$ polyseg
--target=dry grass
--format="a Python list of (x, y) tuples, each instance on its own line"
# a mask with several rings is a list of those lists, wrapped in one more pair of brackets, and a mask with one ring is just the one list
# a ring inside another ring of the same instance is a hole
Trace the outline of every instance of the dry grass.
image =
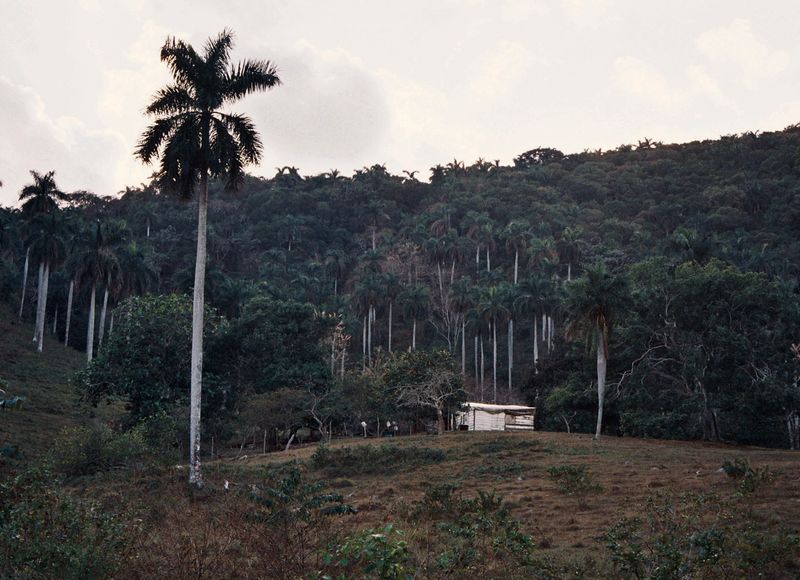
[[(772, 528), (785, 527), (800, 533), (800, 462), (797, 452), (703, 443), (623, 438), (605, 438), (596, 443), (589, 435), (553, 433), (499, 433), (462, 432), (438, 436), (403, 437), (389, 442), (396, 445), (440, 448), (446, 452), (446, 460), (439, 464), (423, 466), (385, 476), (370, 475), (346, 477), (349, 484), (344, 490), (350, 503), (359, 508), (358, 523), (369, 527), (392, 519), (400, 506), (421, 498), (429, 485), (444, 482), (455, 483), (466, 493), (494, 490), (503, 495), (514, 516), (522, 520), (526, 531), (545, 544), (552, 553), (570, 558), (599, 557), (605, 542), (600, 536), (620, 518), (641, 515), (641, 508), (647, 497), (655, 492), (733, 494), (737, 483), (720, 471), (723, 460), (730, 458), (745, 458), (755, 467), (768, 465), (779, 473), (775, 482), (761, 491), (752, 506), (757, 519)], [(602, 487), (602, 491), (581, 498), (563, 495), (549, 476), (548, 468), (562, 465), (586, 465), (593, 481)], [(314, 451), (314, 446), (251, 458), (239, 463), (250, 467), (295, 460), (306, 461)], [(385, 444), (387, 440), (352, 440), (335, 442), (332, 446)]]

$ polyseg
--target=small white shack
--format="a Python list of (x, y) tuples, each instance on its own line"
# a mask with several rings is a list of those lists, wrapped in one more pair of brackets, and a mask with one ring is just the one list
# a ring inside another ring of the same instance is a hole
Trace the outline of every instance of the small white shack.
[(465, 402), (464, 410), (456, 414), (456, 426), (457, 430), (484, 431), (533, 431), (536, 408), (522, 405), (503, 405), (474, 402)]

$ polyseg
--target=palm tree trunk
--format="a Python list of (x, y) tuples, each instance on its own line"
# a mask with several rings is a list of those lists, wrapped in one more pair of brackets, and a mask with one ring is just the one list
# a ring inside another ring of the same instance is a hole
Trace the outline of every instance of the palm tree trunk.
[(67, 307), (65, 327), (65, 347), (68, 346), (71, 317), (73, 297), (74, 291), (74, 278), (70, 283), (68, 294)]
[(481, 334), (480, 341), (481, 360), (480, 381), (480, 390), (481, 402), (485, 401), (484, 396), (485, 372), (485, 360), (484, 345), (482, 336)]
[(515, 252), (514, 274), (514, 284), (516, 285), (518, 282), (518, 273), (519, 255), (519, 251), (518, 248)]
[(570, 282), (571, 280), (571, 262), (568, 262), (568, 268), (567, 277), (567, 281)]
[(108, 334), (108, 338), (110, 341), (113, 332), (114, 322), (114, 311), (111, 312), (109, 327)]
[(365, 315), (363, 320), (362, 329), (362, 368), (366, 369), (367, 347), (367, 315)]
[(23, 311), (24, 307), (27, 284), (29, 266), (30, 248), (26, 248), (26, 254), (25, 261), (23, 271), (23, 278), (22, 293), (19, 312), (19, 318), (22, 318)]
[(486, 256), (487, 272), (491, 272), (490, 261), (490, 257), (489, 248), (487, 245), (486, 252)]
[(546, 315), (542, 312), (541, 319), (542, 325), (541, 330), (542, 342), (546, 344), (547, 329), (546, 324)]
[(367, 354), (368, 362), (371, 366), (372, 337), (373, 308), (370, 304), (369, 308), (367, 328)]
[(493, 402), (496, 403), (497, 401), (497, 337), (496, 320), (492, 319), (493, 345)]
[(388, 317), (389, 315), (388, 326), (388, 352), (391, 353), (392, 351), (392, 332), (393, 304), (391, 300), (389, 302), (389, 310)]
[(412, 332), (412, 350), (416, 350), (416, 336), (417, 322), (416, 318), (413, 319)]
[(595, 439), (599, 438), (601, 434), (603, 414), (607, 365), (607, 356), (604, 333), (600, 327), (597, 327), (597, 372), (598, 394), (598, 412)]
[(479, 376), (478, 353), (478, 337), (477, 333), (474, 337), (474, 374), (476, 387), (479, 381)]
[(36, 296), (37, 304), (35, 321), (34, 328), (33, 342), (37, 342), (37, 334), (39, 325), (40, 315), (40, 307), (42, 291), (42, 287), (44, 274), (44, 262), (40, 261), (38, 272), (37, 292)]
[(103, 301), (101, 310), (99, 327), (98, 336), (98, 350), (102, 347), (105, 331), (105, 323), (106, 317), (109, 292), (110, 276), (108, 276), (105, 287)]
[(533, 329), (534, 329), (533, 346), (534, 368), (534, 373), (538, 374), (539, 349), (538, 346), (538, 331), (537, 318), (538, 317), (534, 316)]
[(198, 221), (197, 244), (192, 317), (192, 343), (190, 389), (190, 451), (189, 484), (199, 488), (203, 487), (200, 458), (200, 433), (203, 357), (204, 301), (205, 274), (207, 254), (208, 177), (204, 169), (201, 179), (201, 189), (198, 204)]
[(95, 314), (96, 281), (93, 280), (91, 291), (89, 311), (89, 318), (87, 328), (87, 341), (86, 346), (87, 362), (91, 362), (93, 357), (94, 336)]
[(513, 358), (513, 341), (514, 337), (513, 330), (514, 324), (513, 319), (510, 318), (508, 328), (508, 388), (510, 393), (512, 389), (512, 380)]
[(53, 317), (52, 334), (56, 336), (57, 336), (57, 331), (58, 311), (58, 304), (55, 309), (54, 318)]
[(335, 376), (335, 340), (336, 336), (335, 331), (332, 336), (331, 355), (330, 361), (331, 371), (332, 377)]
[(36, 331), (37, 347), (38, 352), (43, 352), (43, 342), (45, 322), (47, 297), (49, 282), (49, 272), (50, 274), (49, 264), (45, 264), (44, 269), (41, 288), (41, 293), (37, 302), (37, 327)]
[(480, 269), (480, 245), (476, 243), (476, 273), (479, 273)]
[(461, 330), (462, 338), (461, 352), (462, 356), (462, 375), (466, 377), (466, 360), (465, 337), (465, 322), (462, 318), (462, 326)]
[(149, 238), (150, 236), (150, 218), (147, 218), (146, 227), (146, 237)]

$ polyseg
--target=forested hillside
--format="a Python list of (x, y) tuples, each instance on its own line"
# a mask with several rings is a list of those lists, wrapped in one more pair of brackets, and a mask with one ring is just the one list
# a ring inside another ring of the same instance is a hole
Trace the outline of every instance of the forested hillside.
[[(246, 177), (235, 194), (211, 184), (206, 299), (214, 314), (207, 320), (205, 416), (220, 437), (241, 436), (252, 428), (309, 426), (353, 432), (363, 418), (388, 416), (373, 370), (393, 353), (414, 349), (447, 348), (473, 399), (536, 404), (540, 428), (591, 432), (595, 426), (598, 397), (596, 361), (607, 360), (604, 433), (654, 437), (719, 439), (776, 446), (797, 446), (800, 435), (798, 361), (791, 344), (800, 342), (798, 271), (800, 260), (800, 126), (780, 132), (724, 136), (718, 140), (669, 145), (648, 140), (611, 150), (566, 155), (554, 149), (534, 149), (517, 156), (512, 167), (481, 160), (469, 166), (457, 160), (432, 168), (429, 183), (408, 172), (394, 176), (377, 164), (345, 177), (336, 171), (305, 177), (294, 167), (280, 168), (272, 178)], [(77, 349), (92, 348), (95, 360), (77, 382), (94, 401), (121, 395), (140, 417), (184, 402), (188, 373), (189, 299), (132, 297), (189, 293), (193, 282), (197, 206), (152, 182), (106, 198), (84, 192), (57, 194), (57, 175), (36, 174), (22, 209), (2, 209), (0, 288), (4, 300), (26, 319), (40, 318), (40, 333), (54, 333)], [(86, 342), (88, 325), (99, 325), (99, 335)], [(135, 352), (119, 334), (139, 339)]]

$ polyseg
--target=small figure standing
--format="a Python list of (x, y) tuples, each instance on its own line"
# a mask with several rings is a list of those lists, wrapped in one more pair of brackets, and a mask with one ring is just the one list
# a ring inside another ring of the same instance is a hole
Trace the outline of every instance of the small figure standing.
[(365, 439), (367, 436), (367, 424), (366, 422), (362, 420), (361, 425), (363, 430), (364, 436)]

